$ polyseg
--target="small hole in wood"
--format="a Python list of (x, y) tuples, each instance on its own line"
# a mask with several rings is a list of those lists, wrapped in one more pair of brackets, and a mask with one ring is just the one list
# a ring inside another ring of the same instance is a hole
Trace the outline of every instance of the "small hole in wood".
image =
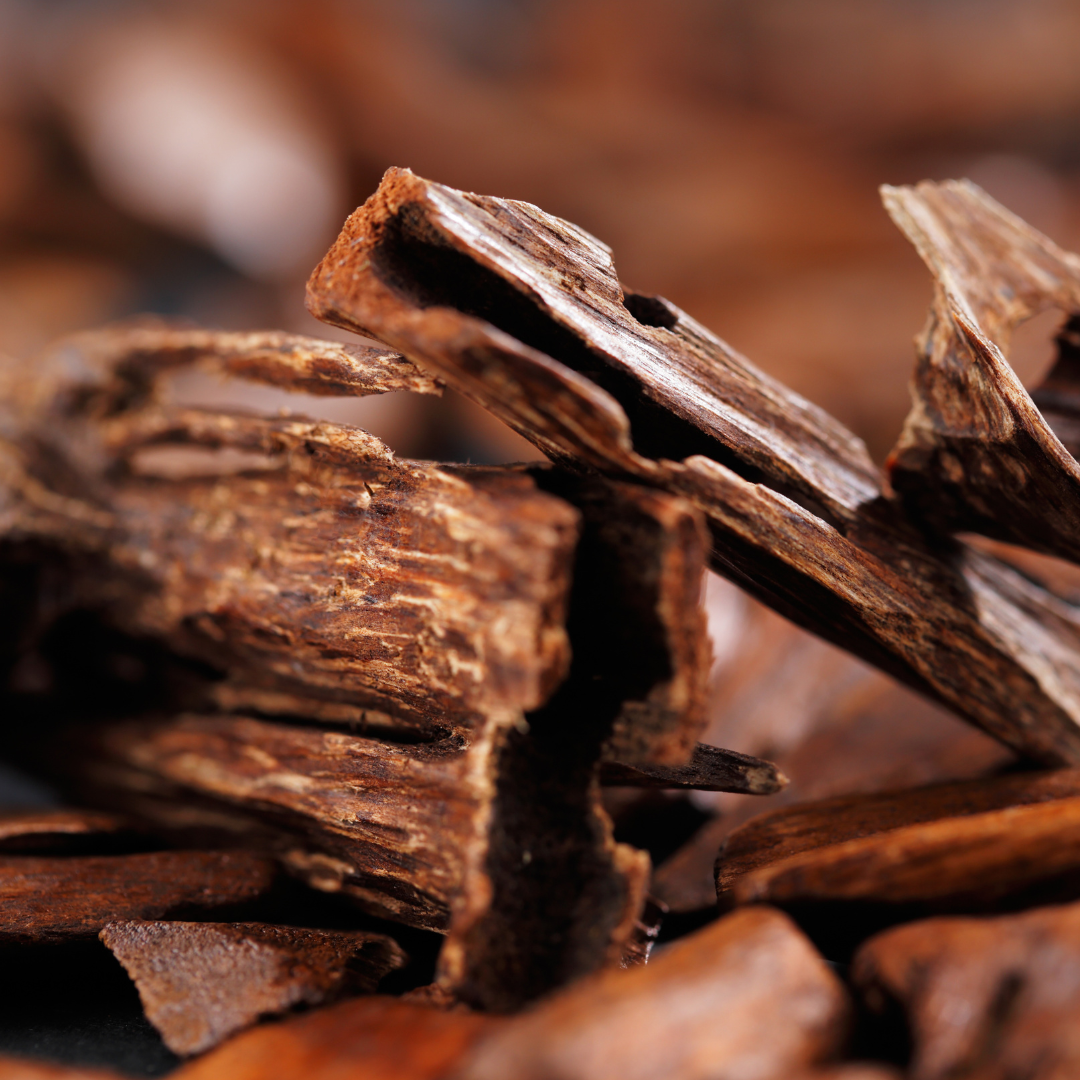
[(624, 305), (629, 313), (640, 323), (647, 326), (668, 329), (673, 329), (677, 324), (679, 316), (659, 297), (633, 293), (626, 293), (624, 300)]

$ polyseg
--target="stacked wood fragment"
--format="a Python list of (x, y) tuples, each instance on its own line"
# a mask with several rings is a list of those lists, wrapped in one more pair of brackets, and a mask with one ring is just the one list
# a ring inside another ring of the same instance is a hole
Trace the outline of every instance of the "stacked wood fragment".
[[(6, 364), (0, 418), (0, 570), (9, 618), (3, 632), (7, 756), (91, 809), (25, 813), (0, 822), (0, 944), (23, 949), (99, 936), (136, 983), (146, 1014), (178, 1055), (208, 1052), (178, 1077), (334, 1076), (363, 1061), (371, 1077), (824, 1077), (1066, 1075), (1080, 986), (1065, 973), (1080, 896), (1080, 605), (1014, 547), (1074, 560), (1076, 320), (1080, 319), (1080, 258), (1061, 251), (967, 183), (884, 190), (887, 206), (935, 275), (935, 302), (921, 342), (912, 414), (884, 475), (841, 424), (773, 380), (666, 300), (625, 291), (602, 242), (528, 204), (458, 192), (395, 169), (346, 225), (307, 286), (312, 313), (385, 346), (342, 345), (279, 333), (223, 334), (146, 321), (65, 338), (32, 365)], [(771, 762), (703, 743), (709, 650), (699, 592), (706, 563), (784, 616), (950, 709), (1010, 748), (1023, 767), (1012, 774), (784, 806), (729, 833), (716, 862), (717, 903), (703, 926), (649, 959), (663, 907), (649, 900), (649, 855), (617, 839), (602, 803), (603, 786), (772, 795), (786, 780)], [(171, 371), (187, 366), (323, 395), (460, 390), (531, 440), (550, 461), (491, 468), (403, 460), (363, 430), (302, 417), (168, 407), (159, 390)], [(1066, 310), (1058, 362), (1044, 386), (1029, 395), (1006, 361), (1009, 333), (1048, 305)], [(888, 1052), (871, 1039), (905, 1015), (914, 1052)], [(235, 1035), (258, 1020), (303, 1006), (316, 1012)], [(969, 1011), (962, 1032), (941, 1026), (954, 997)]]

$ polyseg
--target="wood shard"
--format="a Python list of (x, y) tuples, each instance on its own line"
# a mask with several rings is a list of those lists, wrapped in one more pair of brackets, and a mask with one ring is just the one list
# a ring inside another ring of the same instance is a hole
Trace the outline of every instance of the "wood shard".
[[(944, 529), (979, 532), (1076, 561), (1080, 556), (1080, 465), (1073, 455), (1080, 449), (1077, 422), (1080, 417), (1080, 256), (1063, 250), (994, 201), (968, 180), (882, 188), (882, 198), (891, 217), (914, 245), (935, 278), (935, 295), (928, 322), (918, 340), (918, 359), (913, 386), (915, 404), (889, 462), (892, 484), (920, 514)], [(1029, 394), (1006, 359), (1013, 332), (1024, 321), (1048, 309), (1061, 309), (1068, 320), (1057, 338), (1058, 360), (1043, 383)]]
[(617, 762), (603, 762), (600, 775), (602, 783), (615, 786), (650, 787), (732, 792), (745, 794), (770, 795), (783, 789), (788, 780), (773, 763), (732, 751), (698, 743), (688, 764), (680, 766), (644, 765), (632, 766)]
[(386, 997), (368, 997), (338, 1003), (307, 1014), (265, 1025), (244, 1033), (172, 1074), (178, 1080), (276, 1080), (283, 1077), (302, 1077), (306, 1080), (335, 1080), (350, 1076), (362, 1076), (366, 1080), (441, 1080), (474, 1044), (505, 1021), (469, 1012), (441, 1010)]
[(717, 1076), (785, 1076), (830, 1057), (839, 1049), (846, 1031), (848, 1004), (843, 986), (806, 939), (785, 916), (766, 907), (739, 911), (669, 946), (646, 967), (602, 972), (547, 1000), (486, 1039), (454, 1076), (463, 1080), (531, 1078), (650, 1080), (702, 1080)]
[(560, 463), (639, 481), (687, 496), (704, 512), (711, 528), (713, 566), (792, 619), (934, 697), (1028, 757), (1051, 765), (1080, 762), (1080, 613), (1001, 563), (960, 543), (930, 541), (907, 520), (901, 506), (888, 498), (862, 443), (827, 415), (772, 380), (669, 302), (623, 291), (607, 248), (580, 230), (528, 204), (466, 194), (391, 168), (376, 194), (354, 214), (308, 283), (308, 308), (323, 321), (379, 337), (492, 411)]
[(1004, 1080), (1018, 1076), (1038, 1080), (1076, 1075), (1080, 1067), (1080, 1047), (1076, 1035), (1076, 1018), (1080, 1002), (1080, 905), (1073, 904), (993, 918), (936, 918), (896, 927), (868, 940), (856, 955), (852, 976), (872, 1006), (882, 1010), (889, 1002), (899, 1002), (907, 1016), (914, 1048), (909, 1076), (916, 1080), (943, 1080), (947, 1077), (976, 1076), (983, 1080)]
[(318, 1005), (348, 991), (373, 993), (382, 977), (405, 963), (405, 956), (394, 940), (384, 935), (360, 931), (308, 929), (259, 923), (228, 923), (125, 921), (106, 924), (99, 936), (124, 967), (136, 985), (147, 1017), (173, 1052), (183, 1056), (204, 1052), (257, 1020), (303, 1006)]
[(139, 831), (131, 821), (117, 815), (95, 810), (64, 808), (52, 809), (0, 812), (0, 853), (34, 853), (68, 851), (84, 851), (96, 849), (96, 853), (103, 853), (116, 846), (123, 846), (139, 836)]
[(166, 851), (116, 856), (75, 856), (69, 857), (5, 856), (0, 859), (0, 908), (4, 916), (0, 928), (0, 943), (22, 944), (94, 937), (107, 923), (120, 919), (154, 919), (169, 915), (229, 908), (252, 902), (269, 891), (278, 872), (275, 862), (247, 852)]
[(932, 910), (978, 910), (1045, 894), (1054, 899), (1080, 892), (1080, 853), (1074, 841), (1080, 826), (1080, 770), (1064, 770), (937, 786), (897, 793), (839, 798), (767, 814), (733, 832), (717, 863), (717, 894), (723, 904), (765, 900), (782, 905), (833, 900), (922, 905)]

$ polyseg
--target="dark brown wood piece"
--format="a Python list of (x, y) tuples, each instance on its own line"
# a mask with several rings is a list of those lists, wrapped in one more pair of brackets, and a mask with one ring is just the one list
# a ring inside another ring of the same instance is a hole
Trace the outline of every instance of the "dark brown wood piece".
[(647, 787), (720, 791), (759, 795), (769, 795), (780, 792), (788, 780), (773, 763), (732, 751), (699, 743), (694, 750), (689, 763), (683, 766), (642, 765), (632, 766), (617, 762), (603, 762), (600, 774), (602, 783), (614, 786)]
[(1072, 904), (994, 918), (936, 918), (895, 928), (871, 938), (857, 953), (852, 975), (872, 1006), (883, 1009), (888, 1002), (899, 1002), (907, 1016), (913, 1041), (912, 1080), (943, 1080), (947, 1077), (970, 1076), (985, 1080), (1002, 1080), (1019, 1076), (1039, 1080), (1075, 1075), (1080, 1068), (1080, 1047), (1076, 1035), (1076, 1018), (1080, 1003), (1080, 905)]
[(559, 1077), (563, 1080), (654, 1080), (702, 1080), (720, 1075), (785, 1076), (830, 1057), (839, 1049), (846, 1032), (849, 1005), (842, 985), (798, 929), (781, 913), (763, 907), (739, 911), (669, 946), (645, 967), (601, 972), (548, 999), (485, 1040), (454, 1076), (456, 1080), (490, 1080), (512, 1076), (520, 1080)]
[(319, 319), (383, 339), (501, 417), (558, 462), (636, 480), (688, 496), (705, 514), (712, 529), (714, 566), (785, 615), (944, 702), (1020, 752), (1046, 764), (1080, 762), (1080, 614), (1007, 567), (957, 542), (928, 542), (887, 498), (862, 443), (821, 411), (776, 383), (667, 301), (623, 292), (606, 247), (575, 227), (528, 204), (462, 193), (392, 168), (373, 197), (353, 215), (307, 285), (309, 308)]
[(168, 851), (114, 856), (76, 856), (68, 857), (0, 856), (0, 942), (22, 944), (94, 937), (107, 923), (119, 919), (153, 919), (195, 911), (206, 912), (252, 902), (268, 892), (279, 870), (273, 861), (245, 851)]
[(73, 851), (104, 853), (115, 847), (134, 841), (139, 835), (139, 831), (131, 821), (120, 816), (96, 810), (68, 808), (20, 811), (0, 811), (0, 853), (35, 853)]
[(262, 1018), (329, 1001), (344, 993), (373, 993), (384, 976), (405, 963), (405, 955), (394, 940), (381, 934), (359, 931), (308, 929), (259, 923), (237, 923), (122, 921), (108, 923), (98, 936), (122, 964), (137, 987), (147, 1017), (173, 1052), (182, 1056), (202, 1053)]

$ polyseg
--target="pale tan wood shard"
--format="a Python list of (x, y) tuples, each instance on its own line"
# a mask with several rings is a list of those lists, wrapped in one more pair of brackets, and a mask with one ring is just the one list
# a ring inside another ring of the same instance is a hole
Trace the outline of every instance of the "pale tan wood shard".
[[(882, 198), (892, 218), (916, 248), (935, 279), (935, 295), (928, 322), (918, 338), (912, 410), (888, 464), (893, 485), (917, 511), (940, 528), (980, 532), (1073, 560), (1080, 558), (1080, 467), (1071, 451), (1077, 448), (1074, 430), (1080, 396), (1075, 317), (1080, 311), (1080, 257), (1059, 247), (989, 197), (970, 181), (923, 182), (912, 187), (882, 187)], [(1058, 360), (1042, 386), (1028, 393), (1006, 358), (1014, 330), (1024, 321), (1048, 309), (1060, 309), (1070, 320), (1058, 339)]]
[(607, 249), (585, 233), (527, 204), (466, 194), (392, 168), (374, 196), (354, 214), (308, 283), (309, 310), (324, 321), (373, 335), (405, 353), (508, 422), (557, 462), (640, 481), (686, 495), (704, 512), (712, 531), (713, 565), (782, 613), (937, 698), (1023, 754), (1047, 764), (1080, 761), (1080, 612), (999, 563), (958, 543), (928, 541), (888, 498), (861, 442), (824, 413), (776, 383), (667, 301), (623, 292)]

